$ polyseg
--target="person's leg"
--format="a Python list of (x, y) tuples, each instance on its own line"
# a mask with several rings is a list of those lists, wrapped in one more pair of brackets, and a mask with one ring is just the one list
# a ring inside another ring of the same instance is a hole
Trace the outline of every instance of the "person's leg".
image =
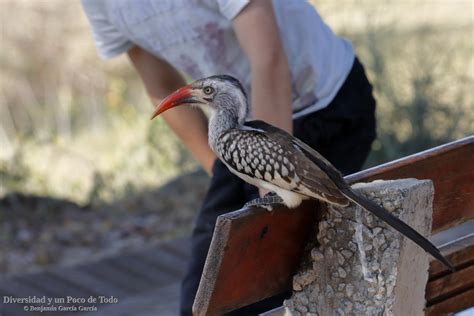
[(222, 162), (216, 161), (213, 167), (213, 175), (210, 186), (206, 195), (202, 206), (197, 218), (191, 239), (191, 254), (187, 272), (183, 280), (181, 287), (180, 312), (182, 316), (188, 316), (192, 315), (192, 307), (198, 287), (210, 244), (212, 237), (216, 221), (219, 215), (240, 209), (248, 200), (257, 197), (258, 193), (256, 188), (249, 185), (231, 173)]

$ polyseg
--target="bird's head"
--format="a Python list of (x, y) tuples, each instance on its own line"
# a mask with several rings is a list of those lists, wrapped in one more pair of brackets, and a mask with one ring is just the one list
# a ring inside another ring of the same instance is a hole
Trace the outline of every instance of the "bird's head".
[(238, 80), (231, 76), (227, 75), (217, 75), (198, 80), (175, 91), (160, 102), (153, 113), (152, 119), (169, 109), (181, 105), (207, 105), (213, 110), (217, 112), (222, 111), (235, 115), (239, 123), (244, 123), (248, 110), (248, 104), (246, 95), (244, 89)]

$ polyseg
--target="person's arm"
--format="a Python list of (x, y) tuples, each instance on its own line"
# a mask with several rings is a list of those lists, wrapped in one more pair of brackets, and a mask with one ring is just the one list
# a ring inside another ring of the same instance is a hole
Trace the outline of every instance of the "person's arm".
[[(291, 95), (291, 76), (287, 59), (280, 36), (271, 0), (261, 0), (250, 2), (233, 20), (233, 26), (242, 49), (249, 59), (251, 70), (251, 110), (253, 119), (260, 119), (283, 129), (291, 134), (293, 125), (292, 118)], [(267, 190), (259, 189), (260, 196), (266, 195)]]
[(233, 19), (233, 26), (241, 47), (249, 60), (251, 68), (251, 96), (252, 118), (263, 120), (292, 133), (291, 81), (291, 76), (287, 59), (280, 36), (271, 0), (260, 0), (251, 2)]
[[(193, 107), (178, 107), (163, 114), (164, 119), (170, 127), (178, 136), (193, 155), (200, 163), (208, 174), (211, 174), (213, 163), (216, 157), (208, 145), (208, 131), (207, 118), (201, 109)], [(185, 81), (175, 68), (165, 61), (158, 58), (137, 46), (133, 46), (128, 52), (128, 56), (136, 69), (144, 84), (148, 94), (154, 105), (158, 103), (169, 94), (175, 90), (185, 85)]]

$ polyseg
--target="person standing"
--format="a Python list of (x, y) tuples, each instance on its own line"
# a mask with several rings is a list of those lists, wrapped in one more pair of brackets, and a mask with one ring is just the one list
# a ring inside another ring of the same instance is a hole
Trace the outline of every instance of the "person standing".
[[(105, 59), (126, 53), (143, 82), (151, 101), (155, 104), (185, 83), (183, 74), (195, 79), (217, 74), (228, 74), (240, 80), (250, 96), (251, 119), (260, 119), (290, 132), (318, 151), (345, 174), (360, 170), (375, 138), (375, 102), (370, 84), (350, 42), (336, 35), (324, 22), (311, 4), (302, 0), (80, 0), (88, 18), (99, 54)], [(209, 148), (207, 141), (207, 118), (200, 108), (178, 107), (162, 114), (167, 123), (211, 177), (211, 183), (197, 218), (192, 236), (191, 258), (182, 284), (180, 310), (181, 315), (190, 315), (212, 236), (217, 216), (240, 208), (248, 201), (258, 196), (258, 190), (230, 173)], [(287, 293), (229, 313), (229, 315), (256, 315), (282, 304)]]

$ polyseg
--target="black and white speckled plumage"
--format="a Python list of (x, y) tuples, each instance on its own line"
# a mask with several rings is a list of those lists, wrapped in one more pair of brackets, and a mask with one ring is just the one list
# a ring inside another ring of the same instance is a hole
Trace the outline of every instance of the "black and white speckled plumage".
[(216, 147), (216, 154), (227, 166), (229, 170), (247, 182), (274, 192), (283, 199), (284, 203), (290, 208), (299, 205), (303, 199), (313, 198), (337, 205), (346, 206), (352, 201), (369, 211), (409, 238), (452, 270), (452, 266), (432, 243), (408, 225), (376, 204), (355, 193), (343, 178), (342, 174), (315, 150), (284, 131), (261, 121), (251, 121), (238, 128), (229, 129), (220, 135)]
[(289, 135), (279, 130), (263, 130), (266, 124), (260, 121), (253, 121), (245, 123), (247, 128), (229, 129), (218, 138), (216, 152), (220, 159), (236, 174), (241, 177), (247, 176), (273, 185), (283, 190), (291, 191), (300, 195), (301, 200), (308, 198), (316, 198), (330, 203), (344, 206), (349, 204), (348, 200), (340, 191), (328, 175), (307, 158), (298, 144), (292, 141)]

